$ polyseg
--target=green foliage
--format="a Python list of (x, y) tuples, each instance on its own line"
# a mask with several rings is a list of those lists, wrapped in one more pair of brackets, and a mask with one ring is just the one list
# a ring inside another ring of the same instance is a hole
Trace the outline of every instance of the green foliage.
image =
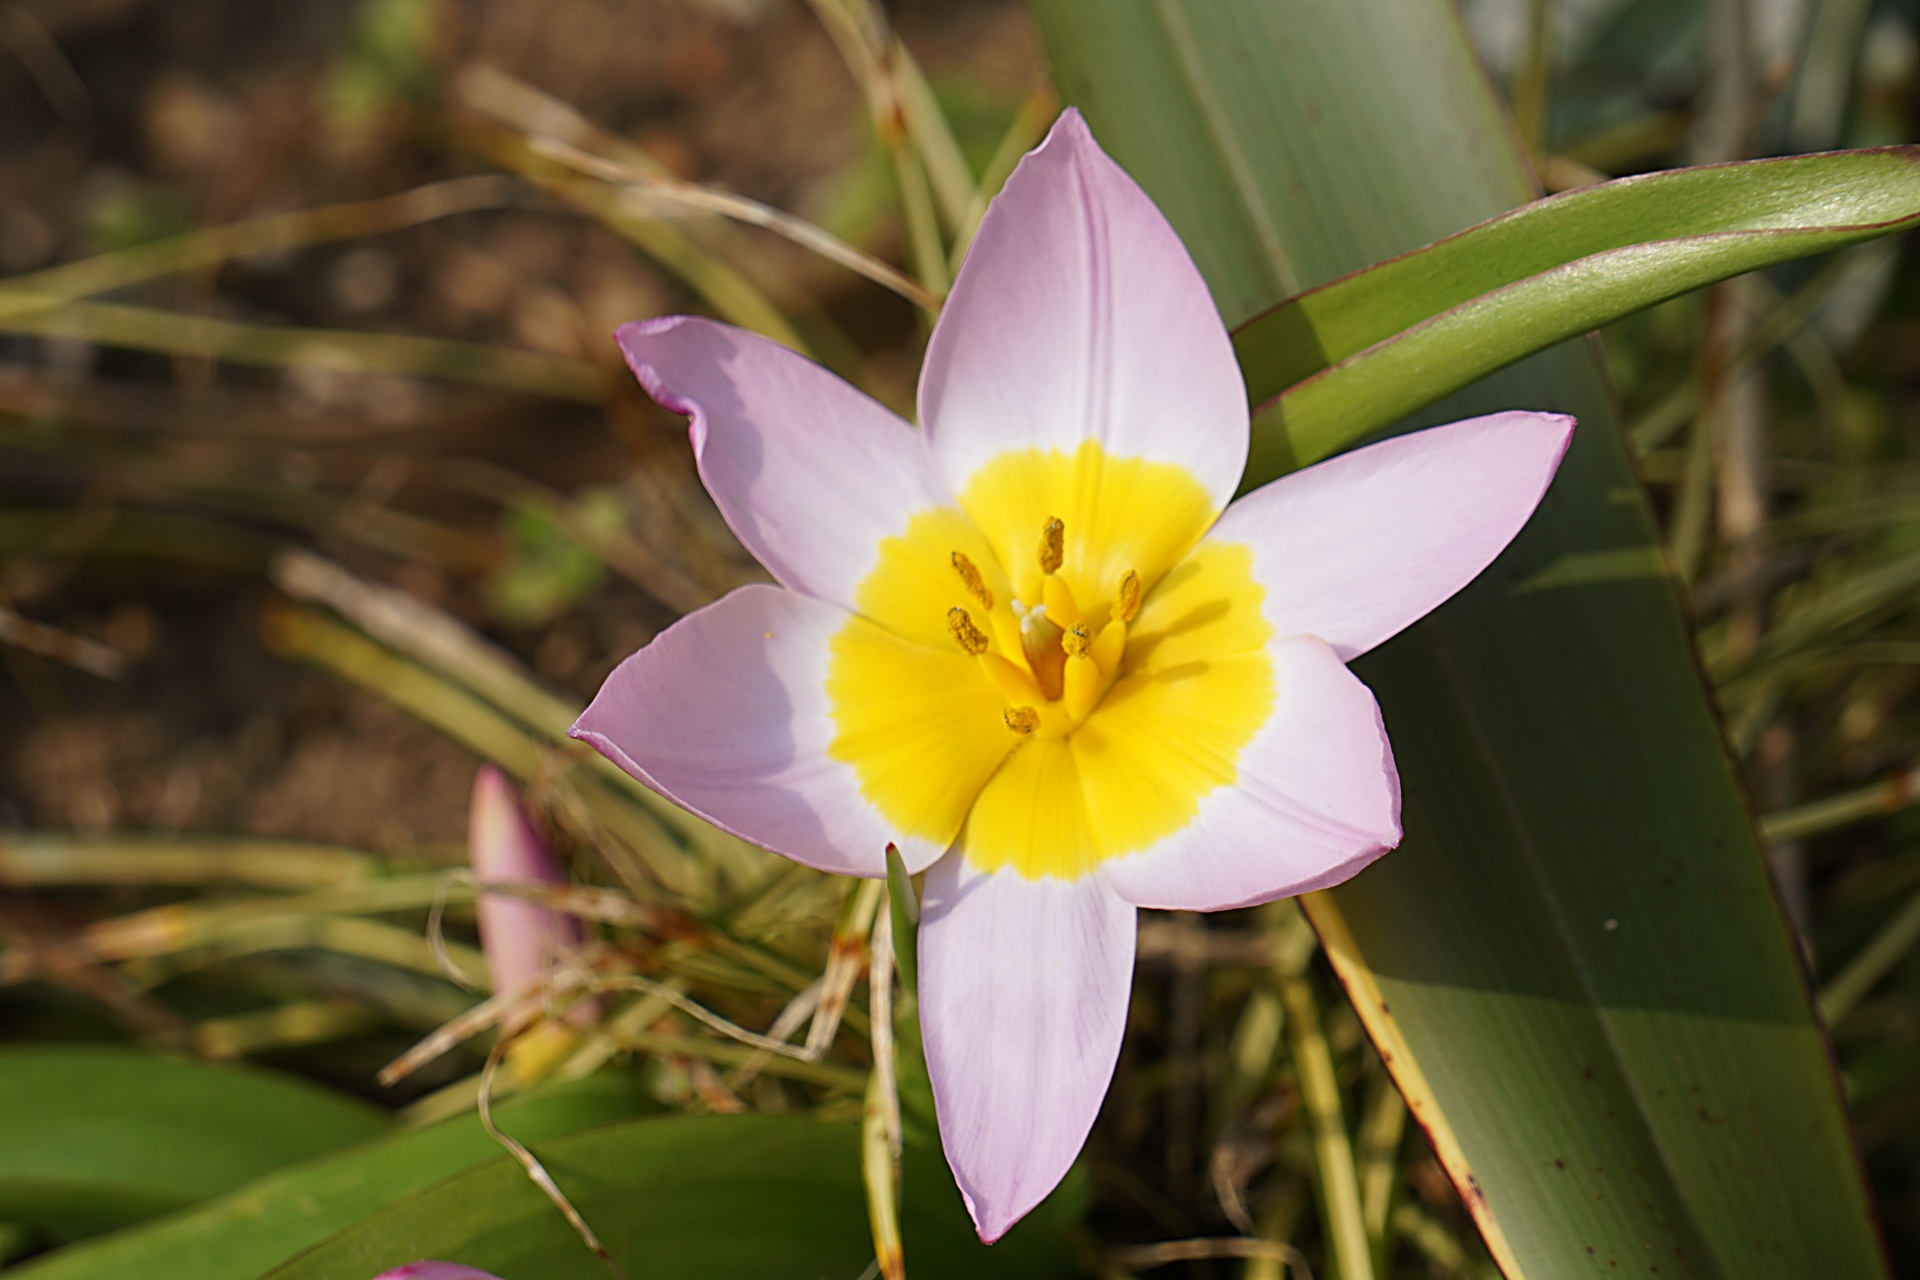
[[(1883, 1267), (1822, 1036), (1699, 676), (1658, 543), (1591, 352), (1567, 347), (1527, 361), (1423, 412), (1425, 422), (1509, 407), (1572, 410), (1585, 423), (1545, 505), (1511, 551), (1459, 599), (1361, 665), (1393, 732), (1406, 800), (1404, 847), (1353, 881), (1307, 904), (1338, 973), (1507, 1275), (1576, 1276), (1656, 1263), (1701, 1275), (1878, 1275)], [(1232, 318), (1247, 317), (1298, 291), (1485, 219), (1529, 196), (1507, 124), (1447, 5), (1396, 0), (1264, 6), (1235, 2), (1124, 4), (1047, 0), (1037, 6), (1064, 95), (1086, 108), (1097, 134), (1164, 205)]]
[(273, 1170), (378, 1134), (389, 1126), (385, 1112), (297, 1078), (244, 1067), (225, 1067), (122, 1049), (21, 1046), (0, 1050), (0, 1116), (4, 1116), (5, 1141), (0, 1143), (0, 1220), (31, 1224), (68, 1238), (89, 1235), (197, 1203)]
[[(548, 1172), (630, 1275), (656, 1280), (755, 1280), (770, 1276), (858, 1276), (873, 1255), (866, 1227), (857, 1128), (783, 1116), (691, 1116), (630, 1122), (540, 1144), (534, 1149)], [(424, 1257), (463, 1262), (505, 1276), (565, 1280), (603, 1280), (608, 1273), (516, 1162), (504, 1156), (419, 1192), (334, 1237), (273, 1273), (274, 1280), (344, 1280)], [(910, 1148), (906, 1154), (902, 1228), (915, 1277), (1058, 1277), (1070, 1271), (1061, 1213), (1051, 1201), (988, 1252), (975, 1237), (939, 1154)]]
[(1579, 190), (1525, 206), (1465, 232), (1297, 296), (1243, 324), (1234, 337), (1257, 414), (1248, 487), (1349, 446), (1395, 420), (1513, 361), (1662, 301), (1732, 276), (1901, 231), (1920, 221), (1920, 150), (1903, 148), (1750, 162), (1652, 174)]
[[(499, 1157), (500, 1147), (470, 1114), (426, 1129), (391, 1134), (265, 1177), (190, 1210), (53, 1253), (12, 1273), (26, 1280), (251, 1280), (322, 1240), (406, 1196), (472, 1166)], [(517, 1140), (534, 1143), (625, 1119), (656, 1108), (629, 1077), (619, 1074), (552, 1088), (495, 1107), (495, 1123)]]

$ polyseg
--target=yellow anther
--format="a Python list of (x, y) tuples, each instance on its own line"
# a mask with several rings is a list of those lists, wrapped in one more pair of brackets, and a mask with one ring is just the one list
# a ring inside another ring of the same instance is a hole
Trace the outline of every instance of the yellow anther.
[(1142, 595), (1140, 580), (1136, 571), (1129, 569), (1120, 582), (1112, 614), (1114, 618), (1124, 623), (1133, 621), (1139, 610)]
[(1031, 734), (1039, 727), (1041, 718), (1037, 710), (1030, 706), (1009, 707), (1003, 711), (1003, 719), (1008, 729), (1023, 736)]
[(1055, 574), (1061, 567), (1064, 560), (1064, 523), (1059, 517), (1049, 517), (1043, 527), (1039, 547), (1039, 563), (1044, 574)]
[(956, 642), (967, 654), (976, 656), (985, 654), (989, 647), (988, 637), (975, 625), (971, 617), (964, 608), (956, 607), (949, 610), (948, 619), (950, 632)]
[(984, 581), (976, 565), (962, 552), (956, 550), (951, 553), (951, 563), (970, 598), (989, 614), (993, 611), (995, 602), (994, 594)]
[(1125, 623), (1116, 618), (1106, 624), (1094, 641), (1090, 655), (1103, 672), (1112, 673), (1117, 667), (1126, 650), (1127, 628)]
[(1062, 635), (1062, 646), (1067, 655), (1072, 658), (1089, 658), (1093, 643), (1092, 633), (1083, 625), (1076, 625)]
[(1065, 580), (1057, 574), (1050, 574), (1044, 579), (1043, 598), (1048, 619), (1063, 630), (1068, 629), (1080, 621), (1081, 615), (1077, 602)]

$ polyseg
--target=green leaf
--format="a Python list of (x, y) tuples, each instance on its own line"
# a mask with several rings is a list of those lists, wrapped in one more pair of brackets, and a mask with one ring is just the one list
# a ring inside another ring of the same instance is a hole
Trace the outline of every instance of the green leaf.
[[(1305, 903), (1361, 1016), (1509, 1277), (1665, 1274), (1730, 1277), (1874, 1276), (1886, 1273), (1825, 1045), (1690, 647), (1691, 641), (1591, 347), (1577, 343), (1533, 356), (1422, 413), (1424, 422), (1513, 407), (1574, 411), (1584, 421), (1546, 503), (1515, 545), (1463, 595), (1358, 665), (1379, 696), (1401, 770), (1406, 837), (1402, 847), (1344, 886)], [(1531, 197), (1506, 119), (1449, 4), (1429, 0), (1036, 0), (1044, 37), (1065, 97), (1084, 107), (1096, 134), (1159, 201), (1189, 245), (1231, 324), (1299, 291), (1482, 221)]]
[[(631, 1122), (535, 1145), (535, 1152), (567, 1197), (630, 1275), (651, 1280), (761, 1280), (765, 1277), (857, 1277), (873, 1256), (860, 1174), (859, 1129), (790, 1116), (679, 1117)], [(516, 1162), (504, 1157), (457, 1175), (375, 1214), (272, 1273), (274, 1280), (346, 1280), (424, 1257), (460, 1262), (515, 1280), (606, 1280), (608, 1272)], [(1060, 1212), (1051, 1201), (989, 1251), (975, 1237), (939, 1154), (910, 1148), (906, 1153), (902, 1220), (907, 1266), (916, 1280), (1070, 1275)]]
[(1537, 201), (1436, 243), (1296, 296), (1242, 325), (1234, 337), (1256, 413), (1248, 488), (1330, 454), (1513, 361), (1649, 306), (1731, 276), (1908, 229), (1920, 221), (1920, 148), (1902, 147), (1711, 166), (1629, 178)]
[[(502, 1153), (474, 1115), (424, 1129), (393, 1134), (267, 1176), (185, 1212), (59, 1250), (7, 1274), (25, 1280), (249, 1280), (406, 1195)], [(531, 1143), (632, 1117), (656, 1109), (627, 1076), (601, 1076), (502, 1103), (493, 1110), (497, 1125), (516, 1138)]]
[(386, 1112), (296, 1077), (113, 1048), (17, 1047), (0, 1053), (0, 1220), (37, 1225), (65, 1237), (88, 1235), (191, 1205), (274, 1170), (380, 1133), (389, 1126)]

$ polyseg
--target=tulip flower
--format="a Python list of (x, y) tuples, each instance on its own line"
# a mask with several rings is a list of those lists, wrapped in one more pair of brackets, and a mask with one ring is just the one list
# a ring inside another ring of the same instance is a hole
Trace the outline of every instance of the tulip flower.
[[(491, 884), (565, 883), (566, 877), (550, 848), (532, 824), (502, 771), (491, 765), (479, 767), (471, 794), (468, 837), (470, 863), (479, 892), (477, 910), (480, 938), (493, 994), (506, 996), (528, 988), (548, 972), (560, 952), (581, 950), (586, 936), (578, 920), (535, 902), (485, 890)], [(517, 1082), (526, 1085), (546, 1074), (578, 1042), (576, 1032), (548, 1019), (515, 1040), (508, 1054), (509, 1067)], [(591, 1023), (598, 1007), (590, 1000), (576, 1002), (569, 1014), (570, 1021)]]
[(688, 416), (701, 478), (735, 533), (781, 586), (748, 586), (683, 619), (617, 668), (573, 730), (645, 784), (723, 829), (822, 871), (880, 877), (890, 841), (926, 880), (919, 946), (919, 1011), (944, 1148), (982, 1239), (994, 1240), (1057, 1185), (1089, 1133), (1118, 1057), (1131, 983), (1137, 908), (1230, 909), (1340, 883), (1400, 840), (1398, 779), (1376, 701), (1345, 664), (1426, 614), (1478, 575), (1519, 531), (1539, 502), (1571, 437), (1568, 417), (1512, 411), (1401, 436), (1310, 467), (1233, 501), (1249, 449), (1249, 407), (1227, 333), (1198, 272), (1168, 222), (1069, 110), (988, 209), (931, 338), (919, 387), (919, 428), (778, 344), (702, 318), (672, 317), (626, 325), (617, 335), (632, 369), (656, 401)]

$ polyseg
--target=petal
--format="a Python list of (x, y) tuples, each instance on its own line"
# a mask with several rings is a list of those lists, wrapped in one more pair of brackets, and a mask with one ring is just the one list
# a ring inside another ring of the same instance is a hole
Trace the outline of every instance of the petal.
[(692, 417), (691, 437), (701, 478), (744, 547), (784, 585), (824, 600), (854, 608), (856, 588), (879, 561), (881, 539), (902, 533), (914, 514), (950, 501), (935, 476), (925, 443), (913, 427), (830, 372), (771, 340), (713, 321), (677, 316), (624, 325), (616, 334), (627, 361), (647, 391), (666, 408)]
[(1239, 481), (1249, 445), (1245, 389), (1227, 333), (1203, 281), (1175, 232), (1144, 192), (1096, 145), (1079, 113), (1067, 110), (1043, 143), (1022, 161), (984, 217), (930, 341), (920, 388), (920, 419), (952, 489), (961, 493), (976, 470), (1003, 453), (1033, 447), (1071, 454), (1086, 440), (1098, 441), (1110, 455), (1176, 463), (1187, 468), (1211, 496), (1214, 511), (1226, 506)]
[(429, 1260), (423, 1260), (397, 1267), (381, 1273), (373, 1280), (500, 1280), (491, 1274), (462, 1264)]
[[(468, 838), (470, 861), (476, 881), (482, 886), (500, 883), (562, 883), (565, 878), (552, 852), (531, 824), (503, 773), (493, 765), (482, 765), (472, 789)], [(477, 906), (478, 923), (491, 986), (497, 995), (525, 988), (546, 970), (558, 950), (578, 949), (584, 936), (578, 921), (534, 902), (502, 894), (481, 893)]]
[(1231, 505), (1208, 536), (1210, 541), (1246, 543), (1256, 552), (1255, 573), (1266, 589), (1266, 614), (1279, 635), (1319, 635), (1346, 661), (1375, 647), (1442, 603), (1481, 573), (1519, 532), (1542, 498), (1571, 439), (1574, 420), (1562, 414), (1506, 412), (1413, 432), (1323, 462), (1269, 484)]
[(958, 855), (938, 861), (928, 875), (919, 943), (921, 1023), (944, 1149), (981, 1238), (991, 1243), (1053, 1190), (1077, 1156), (1094, 1121), (1117, 1062), (1128, 1007), (1135, 937), (1135, 912), (1096, 879), (1029, 879), (1012, 870), (983, 875)]
[(1236, 759), (1237, 781), (1205, 796), (1192, 823), (1148, 850), (1104, 862), (1097, 872), (1120, 896), (1140, 907), (1220, 911), (1339, 884), (1400, 841), (1398, 780), (1379, 710), (1369, 690), (1346, 668), (1324, 640), (1294, 636), (1270, 644), (1275, 689), (1274, 712)]
[[(885, 875), (885, 847), (895, 841), (911, 868), (921, 869), (944, 851), (973, 797), (950, 789), (964, 786), (964, 768), (937, 754), (922, 771), (927, 789), (910, 793), (916, 802), (945, 804), (945, 828), (921, 814), (922, 835), (890, 820), (864, 795), (859, 770), (834, 753), (840, 732), (829, 687), (837, 638), (849, 628), (878, 648), (888, 642), (922, 655), (934, 675), (907, 681), (874, 680), (868, 697), (890, 699), (908, 751), (929, 741), (981, 741), (977, 725), (953, 722), (971, 711), (993, 729), (994, 752), (1004, 754), (1007, 731), (998, 722), (999, 704), (963, 700), (954, 693), (981, 685), (969, 658), (906, 645), (836, 607), (780, 588), (749, 585), (679, 621), (615, 670), (571, 731), (652, 789), (733, 834), (822, 871), (874, 877)], [(856, 706), (855, 728), (875, 726), (881, 714)]]

